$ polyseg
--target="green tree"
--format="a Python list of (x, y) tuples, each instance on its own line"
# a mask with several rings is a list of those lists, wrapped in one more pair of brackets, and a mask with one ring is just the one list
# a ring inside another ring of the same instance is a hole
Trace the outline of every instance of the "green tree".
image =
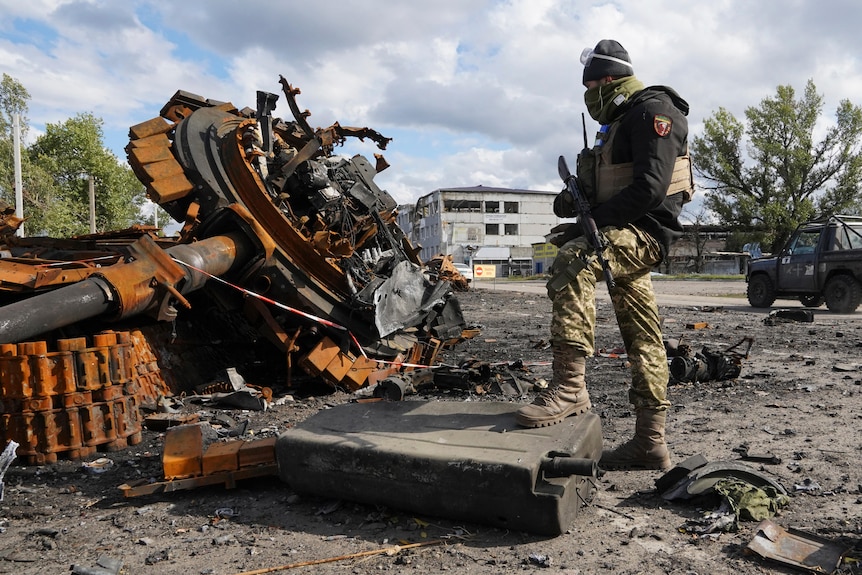
[(26, 127), (28, 123), (26, 116), (28, 109), (28, 103), (30, 96), (25, 87), (8, 74), (4, 73), (0, 82), (0, 136), (4, 137), (11, 137), (13, 121), (13, 115), (17, 113), (21, 116), (22, 133), (25, 133)]
[(823, 98), (817, 92), (813, 81), (808, 80), (803, 96), (798, 99), (792, 86), (778, 86), (775, 96), (763, 99), (758, 106), (745, 109), (746, 125), (722, 107), (705, 122), (703, 136), (693, 138), (691, 149), (696, 172), (707, 181), (705, 206), (715, 213), (721, 225), (755, 227), (762, 230), (773, 251), (781, 247), (795, 227), (817, 214), (856, 212), (860, 208), (858, 191), (862, 178), (862, 108), (844, 99), (838, 106), (834, 123), (826, 128), (824, 137), (815, 143), (814, 131), (823, 109)]
[[(89, 198), (87, 177), (91, 175), (96, 177), (96, 231), (114, 230), (125, 228), (141, 220), (140, 208), (145, 200), (144, 189), (131, 170), (120, 162), (103, 144), (102, 120), (85, 112), (58, 124), (47, 124), (45, 133), (21, 154), (25, 225), (27, 235), (47, 235), (65, 237), (89, 232)], [(12, 118), (15, 113), (20, 114), (22, 138), (26, 135), (29, 123), (26, 117), (30, 95), (21, 83), (4, 73), (0, 85), (0, 199), (14, 205), (14, 180)]]
[(82, 113), (59, 124), (47, 124), (45, 131), (28, 150), (31, 162), (39, 165), (51, 175), (59, 190), (62, 205), (55, 206), (56, 211), (42, 223), (45, 232), (51, 235), (67, 236), (89, 232), (89, 176), (95, 177), (96, 214), (96, 231), (124, 229), (141, 219), (140, 208), (145, 198), (143, 185), (137, 180), (130, 168), (120, 164), (115, 155), (103, 146), (102, 120), (88, 113)]
[(13, 119), (14, 114), (21, 114), (21, 129), (22, 135), (27, 125), (26, 114), (29, 95), (24, 87), (13, 78), (4, 73), (0, 82), (0, 198), (14, 206), (14, 174)]

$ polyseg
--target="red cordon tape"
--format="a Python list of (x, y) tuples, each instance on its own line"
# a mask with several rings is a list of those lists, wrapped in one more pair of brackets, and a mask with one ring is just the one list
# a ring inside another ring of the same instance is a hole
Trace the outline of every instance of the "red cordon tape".
[(174, 261), (188, 268), (204, 275), (214, 280), (230, 287), (244, 294), (255, 298), (284, 310), (301, 316), (326, 326), (346, 332), (364, 358), (382, 364), (418, 368), (436, 368), (441, 366), (433, 366), (400, 362), (395, 362), (370, 358), (368, 357), (363, 348), (350, 330), (346, 327), (331, 321), (291, 307), (274, 300), (231, 283), (221, 278), (180, 260), (172, 257)]

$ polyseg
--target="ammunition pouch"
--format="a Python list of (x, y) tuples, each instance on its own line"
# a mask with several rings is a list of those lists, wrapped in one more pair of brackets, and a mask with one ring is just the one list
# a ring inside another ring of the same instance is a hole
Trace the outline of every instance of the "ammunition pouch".
[(602, 202), (598, 202), (597, 177), (599, 162), (599, 149), (583, 149), (578, 156), (576, 169), (578, 185), (580, 190), (586, 199), (591, 208), (598, 206)]
[[(598, 182), (594, 198), (596, 205), (606, 202), (633, 181), (633, 163), (628, 163), (610, 165), (602, 164), (598, 166), (597, 178)], [(676, 157), (671, 182), (666, 193), (667, 196), (683, 192), (683, 202), (687, 203), (691, 201), (694, 192), (692, 169), (690, 155)], [(588, 195), (588, 200), (593, 207), (593, 200)]]
[(556, 294), (577, 278), (578, 274), (587, 267), (586, 263), (578, 257), (573, 257), (569, 260), (560, 256), (554, 261), (551, 277), (546, 284), (548, 295), (552, 300)]

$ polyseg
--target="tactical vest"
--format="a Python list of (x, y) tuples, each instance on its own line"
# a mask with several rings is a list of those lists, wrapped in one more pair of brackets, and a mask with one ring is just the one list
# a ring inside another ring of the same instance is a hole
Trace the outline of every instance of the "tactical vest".
[[(612, 164), (613, 141), (619, 126), (619, 122), (613, 122), (606, 133), (599, 133), (596, 144), (592, 149), (585, 149), (579, 154), (577, 168), (579, 184), (592, 208), (606, 202), (633, 181), (633, 162)], [(684, 203), (691, 201), (694, 191), (693, 175), (690, 156), (686, 145), (686, 154), (676, 158), (670, 184), (666, 193), (668, 195), (683, 193)]]

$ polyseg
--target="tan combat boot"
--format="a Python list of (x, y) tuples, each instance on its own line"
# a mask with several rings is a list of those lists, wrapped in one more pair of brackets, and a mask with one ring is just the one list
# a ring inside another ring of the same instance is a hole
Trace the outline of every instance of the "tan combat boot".
[(520, 426), (532, 428), (548, 426), (559, 423), (568, 416), (582, 413), (590, 409), (591, 405), (585, 382), (586, 359), (582, 352), (570, 346), (555, 345), (553, 349), (553, 374), (552, 381), (548, 388), (539, 393), (531, 404), (521, 407), (516, 414), (516, 421)]
[(636, 411), (636, 424), (634, 438), (626, 442), (615, 449), (603, 451), (599, 466), (605, 470), (646, 470), (651, 469), (666, 470), (671, 467), (670, 455), (665, 440), (666, 410), (659, 410), (639, 407)]

